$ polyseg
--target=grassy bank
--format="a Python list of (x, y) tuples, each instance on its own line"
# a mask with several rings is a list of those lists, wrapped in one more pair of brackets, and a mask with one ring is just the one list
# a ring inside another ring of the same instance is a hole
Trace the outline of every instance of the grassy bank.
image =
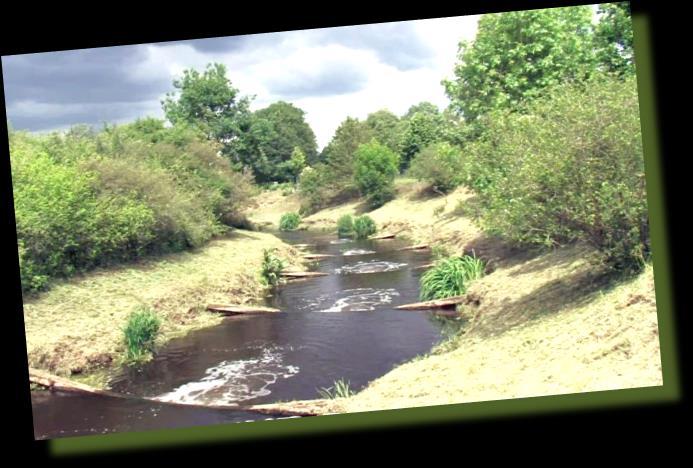
[(218, 315), (208, 312), (203, 308), (209, 303), (233, 303), (246, 304), (260, 301), (265, 291), (259, 277), (263, 248), (279, 248), (279, 254), (295, 267), (301, 265), (298, 252), (270, 234), (238, 230), (214, 240), (196, 250), (153, 258), (133, 264), (99, 270), (67, 280), (58, 282), (47, 292), (24, 297), (24, 313), (29, 365), (61, 375), (68, 375), (87, 380), (93, 385), (103, 386), (107, 373), (121, 363), (125, 352), (122, 330), (131, 311), (141, 305), (149, 306), (162, 318), (162, 327), (156, 343), (159, 347), (169, 340), (193, 330), (218, 324), (221, 319)]
[[(414, 242), (444, 247), (451, 253), (474, 250), (476, 254), (489, 262), (486, 276), (470, 285), (461, 312), (465, 322), (462, 331), (427, 354), (400, 366), (370, 384), (355, 396), (315, 405), (316, 411), (323, 413), (364, 411), (612, 389), (662, 385), (662, 379), (652, 266), (634, 277), (616, 276), (598, 265), (596, 251), (582, 244), (551, 250), (529, 250), (517, 248), (485, 234), (477, 227), (473, 219), (475, 200), (471, 193), (461, 188), (444, 197), (427, 193), (421, 185), (405, 178), (397, 181), (398, 198), (367, 214), (377, 222), (380, 231), (396, 232)], [(367, 212), (360, 200), (318, 211), (302, 221), (309, 229), (334, 231), (337, 219), (344, 214)], [(279, 217), (275, 212), (292, 210), (297, 203), (295, 196), (264, 192), (259, 200), (260, 210), (250, 214), (252, 219), (276, 223)]]

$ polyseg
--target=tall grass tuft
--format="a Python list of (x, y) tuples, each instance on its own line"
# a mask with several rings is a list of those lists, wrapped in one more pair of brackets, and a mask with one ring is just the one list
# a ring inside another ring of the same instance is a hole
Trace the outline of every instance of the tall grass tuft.
[(142, 306), (133, 311), (130, 315), (123, 331), (126, 350), (126, 359), (131, 362), (136, 362), (144, 359), (148, 353), (153, 352), (155, 340), (161, 325), (161, 321), (154, 311), (147, 307)]
[(353, 225), (354, 237), (357, 239), (365, 239), (372, 235), (376, 233), (377, 229), (375, 222), (367, 215), (363, 215), (355, 218)]
[(266, 285), (275, 286), (280, 282), (280, 272), (284, 269), (285, 265), (282, 259), (279, 258), (275, 253), (277, 249), (263, 249), (263, 260), (261, 270), (261, 276)]
[(421, 289), (420, 294), (421, 300), (431, 300), (457, 296), (464, 294), (470, 282), (483, 276), (485, 264), (479, 259), (474, 256), (464, 255), (460, 257), (452, 257), (440, 260), (421, 277)]
[(279, 225), (279, 229), (283, 231), (291, 231), (297, 229), (301, 221), (301, 217), (298, 213), (290, 212), (282, 215), (280, 219)]
[(318, 389), (318, 392), (322, 398), (326, 399), (345, 398), (355, 395), (355, 392), (350, 387), (350, 382), (340, 379), (335, 381), (332, 387)]

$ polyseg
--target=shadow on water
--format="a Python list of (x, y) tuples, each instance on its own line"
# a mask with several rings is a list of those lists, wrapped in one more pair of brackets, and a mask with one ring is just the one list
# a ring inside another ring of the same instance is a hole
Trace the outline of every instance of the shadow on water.
[(431, 261), (429, 252), (396, 250), (406, 244), (399, 240), (339, 240), (333, 235), (300, 231), (277, 234), (291, 244), (313, 244), (310, 252), (334, 255), (314, 264), (314, 271), (327, 272), (327, 276), (290, 282), (276, 289), (265, 301), (282, 312), (264, 315), (228, 317), (221, 325), (193, 332), (171, 342), (147, 364), (123, 370), (111, 383), (111, 390), (121, 393), (157, 398), (163, 403), (119, 401), (96, 397), (54, 395), (34, 398), (34, 418), (37, 438), (145, 429), (155, 427), (176, 427), (258, 419), (258, 415), (235, 412), (167, 406), (166, 401), (208, 404), (258, 404), (290, 400), (319, 398), (318, 389), (332, 386), (337, 379), (347, 379), (356, 392), (403, 362), (430, 351), (453, 327), (449, 319), (432, 318), (431, 313), (395, 310), (394, 306), (418, 301), (420, 269), (414, 268)]

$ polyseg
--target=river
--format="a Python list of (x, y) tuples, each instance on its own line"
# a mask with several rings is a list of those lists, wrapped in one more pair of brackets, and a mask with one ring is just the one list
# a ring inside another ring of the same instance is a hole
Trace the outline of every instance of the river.
[(165, 402), (209, 404), (258, 404), (290, 400), (319, 398), (318, 389), (332, 386), (337, 379), (349, 380), (351, 390), (358, 391), (399, 364), (429, 351), (442, 337), (441, 325), (428, 312), (398, 311), (393, 306), (418, 301), (420, 270), (415, 267), (431, 262), (429, 251), (400, 251), (406, 244), (399, 240), (339, 240), (336, 236), (297, 231), (276, 234), (291, 244), (311, 244), (310, 252), (333, 255), (316, 263), (312, 270), (326, 272), (328, 276), (292, 281), (279, 287), (266, 301), (267, 305), (281, 309), (280, 313), (226, 318), (221, 325), (197, 331), (170, 342), (147, 364), (123, 369), (109, 384), (114, 392), (157, 398), (162, 403), (60, 393), (32, 392), (35, 437), (39, 439), (259, 420), (269, 418), (255, 413), (169, 405)]

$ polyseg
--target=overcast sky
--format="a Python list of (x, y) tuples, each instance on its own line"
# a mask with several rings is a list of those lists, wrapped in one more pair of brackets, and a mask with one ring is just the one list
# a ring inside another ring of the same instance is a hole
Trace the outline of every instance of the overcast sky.
[(244, 95), (256, 95), (251, 109), (259, 109), (279, 100), (289, 101), (306, 112), (306, 118), (316, 134), (319, 149), (328, 143), (339, 123), (349, 116), (362, 118), (383, 107), (399, 115), (417, 102), (430, 101), (442, 108), (449, 104), (440, 81), (452, 75), (459, 41), (474, 39), (478, 16), (459, 17), (239, 36), (231, 37), (11, 56), (2, 58), (8, 119), (15, 129), (42, 131), (65, 129), (74, 124), (85, 123), (99, 126), (104, 122), (122, 123), (146, 116), (163, 117), (160, 102), (166, 93), (173, 90), (172, 80), (191, 67), (201, 70), (210, 62), (225, 63), (231, 83)]

